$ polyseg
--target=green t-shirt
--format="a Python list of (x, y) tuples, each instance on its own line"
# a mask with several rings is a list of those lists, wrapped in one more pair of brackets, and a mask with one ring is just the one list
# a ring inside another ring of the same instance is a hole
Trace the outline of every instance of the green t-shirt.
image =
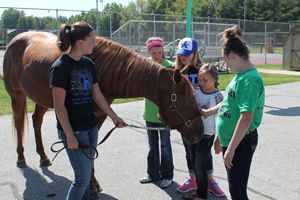
[(252, 68), (244, 72), (236, 75), (232, 80), (226, 88), (224, 98), (220, 109), (217, 116), (216, 125), (218, 136), (223, 147), (228, 147), (239, 119), (242, 112), (254, 112), (253, 119), (249, 128), (249, 130), (257, 129), (260, 124), (262, 119), (264, 104), (265, 95), (264, 94), (264, 85), (261, 76), (256, 68)]
[[(156, 123), (161, 123), (161, 122), (157, 117), (158, 112), (159, 110), (157, 105), (151, 101), (147, 99), (145, 99), (144, 104), (144, 112), (143, 116), (145, 121)], [(168, 68), (174, 65), (172, 62), (166, 59), (164, 59), (161, 64), (163, 66), (167, 68)]]

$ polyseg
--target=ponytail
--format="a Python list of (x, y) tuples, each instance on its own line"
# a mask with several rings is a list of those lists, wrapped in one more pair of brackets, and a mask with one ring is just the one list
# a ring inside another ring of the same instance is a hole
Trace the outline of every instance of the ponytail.
[(77, 22), (71, 25), (62, 24), (58, 35), (57, 42), (58, 48), (63, 52), (70, 48), (70, 47), (74, 46), (77, 40), (83, 40), (94, 30), (92, 26), (85, 22)]
[(63, 25), (62, 24), (58, 35), (57, 42), (58, 48), (63, 52), (70, 48), (71, 42), (71, 26), (64, 24)]
[(248, 60), (249, 58), (250, 51), (245, 41), (244, 41), (240, 38), (242, 34), (240, 29), (236, 27), (232, 27), (234, 28), (229, 28), (224, 31), (222, 42), (223, 40), (222, 49), (224, 55), (227, 55), (232, 52), (236, 54), (245, 60)]

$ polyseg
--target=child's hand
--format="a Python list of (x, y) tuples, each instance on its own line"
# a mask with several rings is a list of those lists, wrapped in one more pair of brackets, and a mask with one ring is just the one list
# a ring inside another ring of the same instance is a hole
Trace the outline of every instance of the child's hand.
[(210, 117), (210, 113), (209, 109), (205, 110), (207, 109), (199, 109), (201, 115), (205, 118), (207, 118), (209, 115)]
[(220, 142), (218, 138), (219, 137), (217, 137), (214, 142), (214, 146), (215, 154), (220, 154), (218, 153), (222, 152), (222, 148), (220, 144)]

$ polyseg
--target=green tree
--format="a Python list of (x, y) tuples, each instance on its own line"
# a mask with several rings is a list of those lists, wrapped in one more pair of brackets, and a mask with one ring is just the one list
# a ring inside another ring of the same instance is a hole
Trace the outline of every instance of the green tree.
[(12, 29), (17, 28), (17, 26), (18, 22), (21, 17), (25, 16), (25, 15), (24, 11), (20, 11), (10, 8), (8, 9), (3, 11), (1, 18), (2, 24), (3, 22), (3, 27), (8, 29)]

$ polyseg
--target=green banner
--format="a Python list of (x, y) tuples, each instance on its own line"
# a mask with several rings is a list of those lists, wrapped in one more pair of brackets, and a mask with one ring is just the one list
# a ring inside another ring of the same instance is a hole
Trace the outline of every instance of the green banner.
[(192, 21), (191, 23), (192, 15), (192, 5), (193, 1), (192, 0), (188, 0), (187, 10), (186, 14), (187, 18), (186, 21), (187, 19), (186, 32), (186, 37), (191, 37), (191, 25)]

